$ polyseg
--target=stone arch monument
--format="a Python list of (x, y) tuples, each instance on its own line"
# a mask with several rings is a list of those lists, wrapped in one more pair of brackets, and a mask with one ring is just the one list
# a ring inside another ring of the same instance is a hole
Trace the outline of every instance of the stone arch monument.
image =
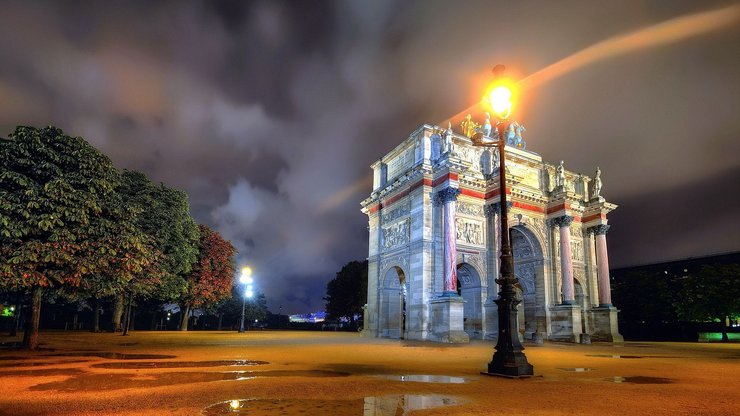
[[(394, 149), (372, 165), (374, 177), (372, 194), (361, 205), (369, 220), (369, 251), (368, 290), (363, 335), (449, 342), (465, 342), (471, 339), (492, 339), (497, 337), (497, 283), (500, 249), (498, 152), (473, 146), (470, 137), (424, 124)], [(525, 339), (543, 339), (576, 342), (584, 338), (605, 341), (622, 340), (617, 327), (617, 311), (611, 304), (606, 236), (609, 227), (606, 215), (617, 207), (603, 199), (601, 177), (595, 185), (589, 176), (568, 171), (564, 163), (550, 164), (528, 149), (522, 141), (507, 143), (507, 187), (511, 239), (520, 296), (520, 331)]]

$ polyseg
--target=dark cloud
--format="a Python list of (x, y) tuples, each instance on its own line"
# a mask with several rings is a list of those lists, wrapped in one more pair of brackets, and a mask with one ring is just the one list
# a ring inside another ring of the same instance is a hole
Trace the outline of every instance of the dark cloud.
[[(357, 203), (369, 193), (369, 164), (399, 143), (421, 123), (439, 123), (477, 101), (492, 65), (502, 60), (521, 78), (602, 40), (648, 27), (662, 21), (734, 4), (726, 1), (614, 2), (571, 1), (552, 5), (537, 1), (505, 2), (367, 1), (311, 2), (86, 2), (4, 2), (0, 22), (0, 132), (9, 132), (16, 124), (56, 124), (71, 133), (84, 136), (112, 157), (119, 167), (143, 170), (155, 179), (188, 191), (197, 220), (213, 225), (240, 248), (240, 260), (252, 263), (273, 310), (282, 304), (286, 313), (320, 309), (324, 285), (346, 261), (367, 257), (366, 220)], [(565, 160), (569, 169), (590, 173), (599, 165), (603, 170), (604, 194), (621, 207), (612, 214), (611, 263), (618, 266), (739, 248), (738, 185), (740, 66), (740, 25), (736, 24), (671, 43), (601, 60), (529, 90), (516, 117), (528, 127), (528, 146), (550, 161)]]

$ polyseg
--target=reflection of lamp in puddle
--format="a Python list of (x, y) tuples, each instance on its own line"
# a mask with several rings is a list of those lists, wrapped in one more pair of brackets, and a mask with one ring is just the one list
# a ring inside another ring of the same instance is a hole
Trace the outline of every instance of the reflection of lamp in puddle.
[(237, 410), (241, 408), (242, 406), (241, 402), (238, 400), (232, 400), (229, 402), (229, 406), (231, 410)]

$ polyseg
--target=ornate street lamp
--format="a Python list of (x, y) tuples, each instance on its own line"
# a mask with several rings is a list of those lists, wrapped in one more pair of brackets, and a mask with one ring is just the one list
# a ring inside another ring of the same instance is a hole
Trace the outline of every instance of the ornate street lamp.
[(512, 112), (513, 84), (502, 76), (505, 68), (502, 64), (493, 68), (494, 82), (484, 100), (488, 103), (498, 119), (495, 126), (497, 139), (486, 137), (485, 132), (479, 132), (473, 138), (473, 145), (490, 147), (497, 146), (499, 153), (499, 172), (501, 243), (500, 267), (499, 276), (496, 280), (500, 288), (499, 297), (495, 302), (498, 307), (498, 338), (492, 360), (488, 365), (488, 371), (482, 374), (515, 378), (524, 377), (529, 377), (533, 375), (533, 366), (529, 364), (523, 352), (524, 348), (519, 340), (518, 334), (517, 305), (520, 301), (515, 296), (514, 286), (517, 282), (515, 275), (508, 223), (508, 211), (506, 189), (506, 179), (505, 156), (506, 138), (510, 124), (509, 118)]
[(245, 332), (245, 313), (246, 299), (252, 297), (254, 293), (253, 290), (253, 286), (252, 269), (249, 267), (242, 267), (241, 273), (239, 281), (244, 286), (243, 301), (239, 333)]

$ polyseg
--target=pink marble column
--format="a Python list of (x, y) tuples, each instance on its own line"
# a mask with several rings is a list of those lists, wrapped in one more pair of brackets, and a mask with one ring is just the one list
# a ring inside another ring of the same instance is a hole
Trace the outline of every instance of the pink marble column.
[(439, 203), (443, 204), (444, 218), (443, 230), (444, 240), (444, 293), (450, 295), (452, 294), (457, 295), (456, 256), (456, 199), (460, 192), (457, 188), (448, 187), (438, 192)]
[(599, 297), (599, 307), (608, 307), (612, 306), (611, 301), (610, 280), (607, 245), (606, 240), (606, 234), (610, 226), (605, 224), (601, 224), (592, 228), (595, 235), (596, 248), (597, 264), (598, 271), (597, 278)]
[(562, 286), (562, 300), (563, 304), (574, 304), (575, 301), (571, 247), (570, 242), (570, 232), (569, 227), (572, 222), (573, 218), (567, 215), (555, 219), (554, 222), (559, 228), (560, 234), (560, 256), (561, 264)]

